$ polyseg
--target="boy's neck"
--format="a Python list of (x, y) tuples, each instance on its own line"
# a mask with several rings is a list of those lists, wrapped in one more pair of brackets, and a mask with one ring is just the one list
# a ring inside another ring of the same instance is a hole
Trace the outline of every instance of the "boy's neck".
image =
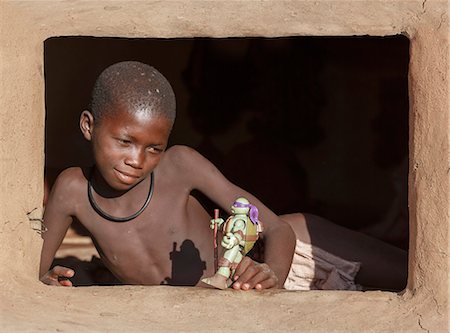
[[(154, 185), (154, 178), (153, 173), (128, 190), (124, 191), (118, 191), (110, 187), (98, 171), (96, 171), (94, 167), (88, 180), (88, 199), (93, 209), (102, 217), (107, 220), (114, 222), (127, 222), (136, 218), (146, 209), (153, 195)], [(95, 191), (97, 195), (106, 199), (124, 197), (120, 202), (120, 206), (128, 205), (126, 202), (136, 204), (136, 196), (140, 197), (142, 193), (141, 188), (137, 188), (140, 184), (147, 185), (145, 190), (146, 192), (146, 196), (142, 196), (144, 200), (142, 206), (138, 208), (130, 214), (126, 216), (114, 216), (103, 210), (94, 197), (93, 187), (96, 186)], [(149, 177), (149, 185), (145, 180)], [(129, 192), (129, 195), (125, 196), (123, 195)], [(137, 192), (132, 190), (136, 188)], [(125, 202), (123, 202), (124, 198)]]
[(138, 187), (145, 184), (145, 180), (151, 177), (146, 177), (132, 187), (126, 190), (118, 190), (113, 188), (109, 185), (101, 174), (95, 166), (91, 167), (91, 171), (89, 175), (89, 179), (88, 179), (96, 193), (100, 196), (104, 198), (116, 198), (120, 197)]

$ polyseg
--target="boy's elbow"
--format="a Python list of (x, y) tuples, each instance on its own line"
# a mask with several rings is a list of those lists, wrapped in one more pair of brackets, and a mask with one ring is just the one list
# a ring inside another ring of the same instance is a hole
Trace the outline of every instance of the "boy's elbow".
[(296, 236), (294, 231), (289, 224), (285, 223), (284, 222), (281, 228), (283, 229), (283, 233), (285, 234), (285, 238), (287, 242), (290, 242), (295, 245), (296, 240)]
[(265, 228), (265, 232), (268, 234), (276, 233), (277, 234), (281, 233), (285, 235), (285, 236), (294, 240), (295, 240), (295, 233), (291, 226), (283, 220), (279, 220), (275, 223), (274, 223), (267, 228)]
[(281, 241), (284, 245), (289, 247), (294, 251), (296, 240), (296, 236), (294, 231), (291, 226), (287, 223), (281, 220), (281, 223), (277, 223), (267, 228), (263, 232), (265, 239), (276, 239), (278, 243)]

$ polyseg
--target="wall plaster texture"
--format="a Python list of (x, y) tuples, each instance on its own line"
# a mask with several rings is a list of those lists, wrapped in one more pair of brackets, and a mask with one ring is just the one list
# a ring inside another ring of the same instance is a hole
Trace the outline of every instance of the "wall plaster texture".
[[(4, 1), (0, 2), (0, 251), (0, 331), (112, 331), (125, 329), (129, 331), (237, 331), (370, 332), (447, 332), (449, 328), (448, 318), (450, 153), (449, 148), (449, 7), (446, 1), (131, 1)], [(411, 40), (409, 81), (410, 101), (410, 171), (409, 175), (410, 249), (408, 286), (403, 293), (378, 292), (301, 292), (269, 291), (261, 293), (205, 290), (193, 288), (122, 286), (118, 287), (56, 288), (42, 285), (37, 280), (41, 238), (30, 226), (27, 213), (32, 211), (39, 216), (43, 194), (44, 128), (45, 111), (44, 94), (43, 43), (47, 38), (57, 36), (173, 37), (290, 36), (342, 36), (361, 35), (382, 36), (405, 34)], [(226, 320), (235, 311), (233, 322)]]

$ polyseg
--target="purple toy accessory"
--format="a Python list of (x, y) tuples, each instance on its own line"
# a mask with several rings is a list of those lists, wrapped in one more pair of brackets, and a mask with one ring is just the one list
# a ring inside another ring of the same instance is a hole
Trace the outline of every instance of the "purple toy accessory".
[(249, 203), (250, 204), (246, 204), (239, 202), (235, 201), (237, 202), (234, 202), (233, 206), (237, 208), (250, 208), (250, 220), (251, 220), (253, 224), (257, 225), (261, 222), (258, 220), (258, 216), (259, 212), (256, 206), (253, 205)]

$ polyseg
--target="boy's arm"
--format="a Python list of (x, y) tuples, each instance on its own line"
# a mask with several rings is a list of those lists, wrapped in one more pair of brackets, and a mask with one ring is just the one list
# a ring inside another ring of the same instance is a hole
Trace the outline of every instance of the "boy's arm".
[(260, 214), (259, 217), (263, 224), (264, 230), (262, 236), (265, 242), (265, 265), (259, 265), (245, 257), (236, 271), (238, 288), (242, 285), (244, 289), (274, 287), (282, 287), (290, 269), (295, 247), (295, 235), (291, 227), (271, 211), (254, 196), (228, 181), (215, 166), (194, 150), (186, 147), (175, 147), (185, 170), (186, 174), (191, 182), (192, 189), (198, 189), (219, 205), (229, 213), (231, 206), (236, 199), (241, 196), (245, 197), (258, 208)]
[(57, 179), (49, 197), (45, 210), (44, 217), (44, 223), (47, 228), (46, 232), (41, 235), (44, 241), (41, 253), (41, 257), (39, 273), (40, 280), (46, 284), (53, 285), (72, 286), (71, 282), (67, 278), (74, 276), (74, 271), (68, 268), (57, 266), (50, 270), (55, 254), (61, 243), (72, 221), (71, 210), (70, 204), (72, 201), (70, 197), (74, 184), (70, 181), (73, 171), (64, 171)]

